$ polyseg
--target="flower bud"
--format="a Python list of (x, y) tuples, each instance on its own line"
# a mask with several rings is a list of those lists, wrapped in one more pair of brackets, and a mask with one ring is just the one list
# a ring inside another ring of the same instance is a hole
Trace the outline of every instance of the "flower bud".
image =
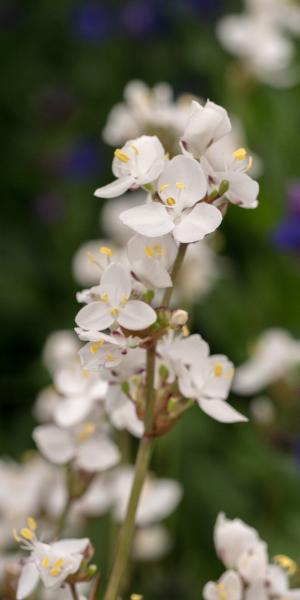
[(170, 320), (170, 324), (172, 328), (175, 328), (184, 326), (188, 320), (189, 317), (188, 312), (182, 309), (178, 309), (173, 312)]

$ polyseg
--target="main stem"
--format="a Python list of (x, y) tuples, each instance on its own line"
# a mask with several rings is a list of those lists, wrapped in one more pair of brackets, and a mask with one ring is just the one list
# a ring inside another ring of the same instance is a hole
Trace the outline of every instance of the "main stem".
[(153, 419), (154, 391), (155, 361), (155, 344), (151, 347), (147, 351), (146, 391), (146, 404), (144, 421), (145, 433), (140, 443), (136, 461), (135, 474), (130, 497), (127, 509), (127, 514), (121, 529), (113, 567), (109, 582), (105, 593), (104, 600), (117, 600), (128, 563), (133, 535), (135, 527), (135, 518), (141, 493), (147, 472), (153, 448), (153, 439), (150, 434), (152, 429)]
[(69, 584), (69, 587), (71, 594), (73, 600), (79, 600), (79, 596), (77, 592), (75, 584)]
[(165, 292), (163, 298), (162, 302), (162, 306), (167, 307), (169, 306), (173, 290), (180, 270), (187, 250), (188, 244), (181, 243), (179, 247), (178, 251), (173, 267), (171, 274), (172, 284), (173, 282), (173, 287), (168, 287)]

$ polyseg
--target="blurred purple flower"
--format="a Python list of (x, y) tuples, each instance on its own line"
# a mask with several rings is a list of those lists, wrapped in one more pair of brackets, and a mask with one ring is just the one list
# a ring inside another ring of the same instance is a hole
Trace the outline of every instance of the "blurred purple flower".
[(289, 186), (288, 195), (287, 214), (272, 232), (271, 237), (273, 244), (282, 250), (300, 250), (300, 181), (295, 181)]
[(165, 19), (158, 2), (154, 0), (131, 0), (126, 2), (120, 10), (119, 17), (120, 26), (129, 36), (138, 37), (162, 31), (165, 27), (166, 23)]
[(79, 40), (90, 43), (100, 43), (110, 34), (112, 27), (112, 22), (109, 13), (106, 8), (95, 2), (83, 2), (74, 9), (71, 15), (71, 26), (74, 36)]
[(92, 141), (79, 141), (70, 147), (59, 157), (56, 163), (56, 170), (60, 176), (69, 178), (74, 180), (81, 181), (88, 179), (100, 173), (102, 168), (102, 159), (98, 144)]
[(63, 216), (65, 211), (65, 207), (64, 203), (63, 198), (54, 192), (48, 192), (43, 194), (42, 194), (36, 198), (34, 207), (36, 213), (38, 217), (43, 223), (47, 224), (51, 224), (56, 222), (60, 220)]

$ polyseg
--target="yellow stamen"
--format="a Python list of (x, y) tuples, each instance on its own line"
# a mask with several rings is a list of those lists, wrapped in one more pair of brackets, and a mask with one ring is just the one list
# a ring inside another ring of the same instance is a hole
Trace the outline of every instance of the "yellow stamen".
[(164, 251), (161, 245), (159, 244), (154, 244), (153, 248), (154, 252), (156, 255), (157, 256), (163, 256)]
[(170, 159), (170, 155), (168, 151), (166, 154), (165, 152), (165, 159), (168, 160)]
[(104, 303), (108, 303), (109, 301), (109, 295), (106, 293), (102, 293), (100, 296), (100, 300), (104, 302)]
[(42, 559), (41, 564), (43, 568), (48, 569), (48, 568), (50, 564), (50, 560), (48, 556), (46, 556)]
[(92, 422), (86, 422), (83, 427), (78, 436), (78, 438), (80, 442), (83, 442), (89, 439), (94, 433), (96, 429), (96, 425)]
[(55, 561), (53, 566), (56, 568), (62, 569), (61, 568), (64, 564), (64, 559), (59, 559)]
[(126, 294), (123, 291), (121, 298), (121, 302), (122, 304), (126, 304), (128, 302), (128, 298)]
[(113, 254), (113, 250), (112, 252), (111, 248), (105, 246), (101, 246), (99, 249), (99, 252), (104, 255), (111, 257)]
[(168, 197), (166, 201), (166, 203), (170, 206), (174, 206), (176, 203), (175, 199), (172, 197)]
[(220, 377), (222, 376), (224, 371), (223, 366), (221, 363), (216, 363), (214, 366), (214, 373), (216, 377)]
[(61, 572), (61, 570), (62, 569), (58, 568), (53, 567), (50, 572), (50, 575), (54, 577), (58, 576)]
[(27, 522), (28, 527), (33, 531), (35, 531), (37, 528), (37, 524), (34, 518), (32, 517), (28, 517)]
[(114, 358), (112, 354), (110, 353), (105, 356), (105, 360), (108, 362), (112, 362)]
[(18, 543), (22, 542), (21, 541), (21, 539), (17, 534), (17, 532), (15, 528), (14, 528), (12, 532), (14, 540)]
[(146, 245), (145, 250), (146, 255), (150, 258), (153, 258), (154, 254), (154, 252), (151, 246), (150, 245)]
[(169, 187), (169, 184), (164, 184), (160, 186), (159, 190), (160, 194), (162, 192)]
[(182, 182), (176, 182), (175, 186), (176, 186), (177, 189), (182, 190), (186, 188), (186, 185)]
[(29, 529), (28, 528), (24, 528), (20, 530), (20, 534), (23, 538), (27, 540), (32, 541), (34, 537), (34, 533)]
[(189, 336), (190, 332), (188, 327), (186, 325), (184, 326), (183, 326), (181, 331), (182, 331), (183, 336), (185, 337)]
[(228, 596), (226, 592), (224, 583), (219, 583), (217, 586), (217, 587), (219, 594), (219, 599), (222, 600), (227, 600)]
[(96, 354), (103, 345), (104, 344), (104, 340), (99, 340), (99, 341), (91, 343), (90, 347), (90, 351), (92, 354)]
[(244, 148), (240, 148), (233, 152), (233, 154), (234, 158), (239, 161), (242, 161), (246, 159), (247, 157), (247, 150)]
[(248, 160), (247, 171), (251, 170), (253, 165), (253, 159), (251, 155)]
[(114, 317), (117, 317), (119, 314), (119, 309), (115, 307), (116, 308), (112, 308), (110, 312), (112, 313), (110, 314)]
[(125, 152), (120, 149), (116, 149), (114, 153), (115, 157), (122, 162), (127, 163), (129, 162), (130, 158)]
[(285, 555), (277, 555), (274, 557), (274, 561), (287, 571), (288, 575), (290, 576), (294, 575), (297, 571), (298, 568), (296, 562), (289, 557)]

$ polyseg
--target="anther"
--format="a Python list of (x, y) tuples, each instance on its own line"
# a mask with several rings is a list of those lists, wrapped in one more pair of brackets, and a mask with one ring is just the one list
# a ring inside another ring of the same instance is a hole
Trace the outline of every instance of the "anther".
[(120, 149), (116, 149), (114, 153), (115, 157), (122, 162), (127, 163), (129, 162), (130, 158), (125, 152)]

